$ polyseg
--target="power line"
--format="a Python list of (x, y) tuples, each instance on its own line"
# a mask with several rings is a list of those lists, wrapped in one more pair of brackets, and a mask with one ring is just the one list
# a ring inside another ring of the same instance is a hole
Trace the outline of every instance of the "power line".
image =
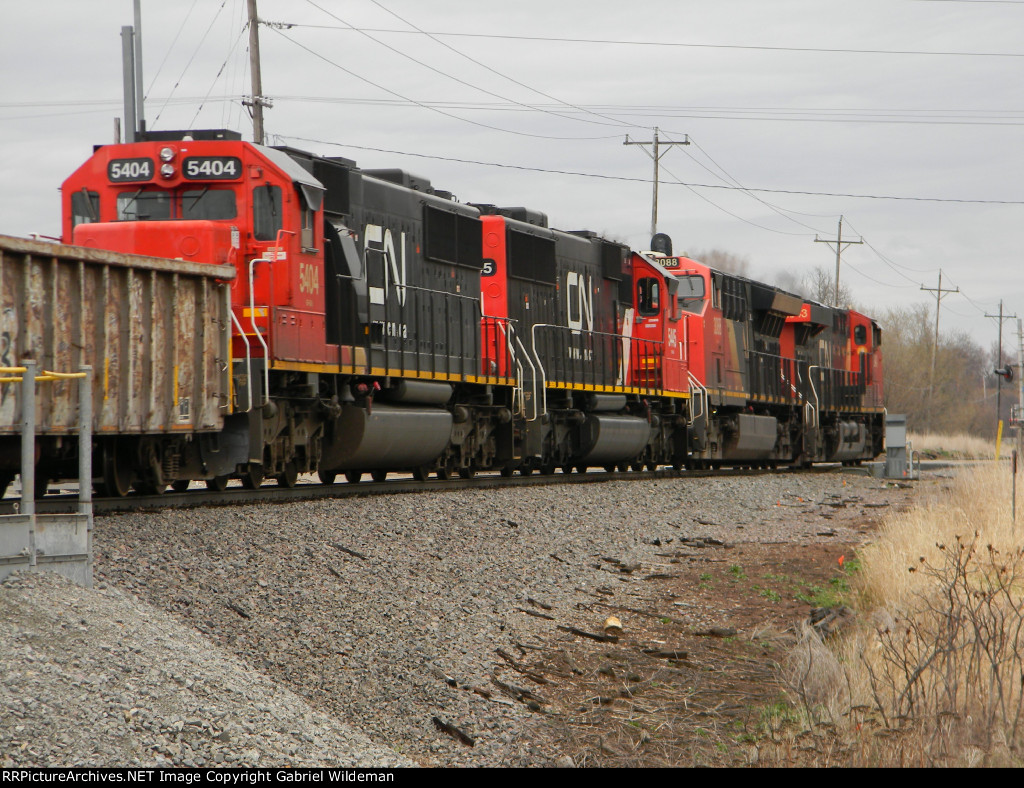
[(542, 135), (508, 129), (497, 126), (476, 121), (463, 117), (412, 99), (359, 74), (306, 46), (286, 35), (282, 30), (275, 26), (268, 26), (277, 34), (297, 47), (350, 76), (398, 98), (455, 120), (479, 127), (525, 137), (538, 139), (561, 140), (578, 140), (615, 139), (619, 135), (611, 135), (591, 137)]
[[(488, 167), (626, 182), (650, 183), (649, 179), (526, 166), (425, 154), (307, 138), (291, 135), (278, 135), (283, 139), (290, 139), (302, 142), (419, 158)], [(1024, 205), (1024, 200), (992, 200), (842, 193), (809, 191), (772, 188), (740, 187), (718, 184), (709, 184), (677, 181), (673, 184), (687, 187), (738, 191), (846, 198), (968, 204)]]
[(413, 31), (383, 28), (359, 28), (283, 22), (274, 24), (287, 28), (306, 28), (390, 34), (410, 35), (421, 34), (439, 37), (457, 37), (566, 44), (620, 45), (648, 47), (719, 49), (812, 53), (933, 56), (991, 57), (1004, 57), (1017, 58), (1024, 57), (1024, 53), (953, 51), (897, 50), (746, 45), (681, 42), (637, 41), (610, 39), (598, 39), (483, 33)]
[[(389, 51), (415, 63), (441, 76), (456, 82), (462, 85), (528, 110), (550, 114), (565, 119), (584, 120), (580, 118), (570, 118), (560, 113), (519, 102), (480, 86), (437, 68), (423, 61), (400, 49), (393, 47), (370, 34), (351, 25), (330, 11), (317, 4), (314, 0), (306, 0), (307, 3), (328, 16), (358, 32)], [(600, 123), (600, 125), (624, 125), (621, 121), (610, 119), (612, 123)], [(397, 15), (389, 11), (393, 15), (412, 27), (411, 24)], [(371, 0), (376, 5), (387, 11), (382, 5)], [(458, 52), (442, 42), (438, 42), (452, 50)], [(582, 122), (597, 123), (599, 121), (587, 121)], [(479, 65), (484, 65), (476, 61), (472, 60)], [(552, 98), (545, 94), (545, 98)]]
[(375, 5), (390, 14), (418, 32), (425, 35), (436, 43), (476, 65), (496, 75), (530, 91), (558, 103), (559, 105), (582, 111), (587, 114), (612, 121), (612, 125), (630, 125), (616, 119), (608, 117), (576, 105), (561, 100), (549, 94), (539, 90), (489, 66), (442, 41), (437, 37), (425, 31), (376, 0), (369, 0)]

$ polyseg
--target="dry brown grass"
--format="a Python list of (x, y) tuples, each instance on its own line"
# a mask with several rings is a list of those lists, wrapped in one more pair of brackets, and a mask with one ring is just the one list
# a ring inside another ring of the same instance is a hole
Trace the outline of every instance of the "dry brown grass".
[(767, 762), (820, 765), (901, 766), (1024, 766), (1024, 523), (1014, 527), (1010, 514), (1010, 473), (1005, 463), (966, 470), (943, 491), (886, 521), (875, 542), (859, 551), (861, 568), (853, 583), (861, 616), (859, 626), (826, 645), (808, 631), (786, 664), (786, 677), (801, 723), (800, 732), (813, 746), (794, 749), (796, 738), (774, 730), (765, 742)]
[[(910, 433), (907, 438), (913, 449), (926, 458), (941, 458), (971, 460), (993, 459), (995, 454), (995, 441), (973, 435), (963, 434), (950, 435), (934, 433)], [(1009, 431), (1005, 431), (1001, 443), (1000, 456), (1007, 457), (1013, 452), (1013, 439)]]

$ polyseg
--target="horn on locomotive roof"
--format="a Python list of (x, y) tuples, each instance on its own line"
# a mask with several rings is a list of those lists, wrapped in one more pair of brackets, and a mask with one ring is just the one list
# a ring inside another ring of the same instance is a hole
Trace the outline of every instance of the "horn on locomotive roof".
[(672, 256), (672, 241), (669, 235), (662, 233), (657, 233), (652, 238), (650, 247), (652, 251), (670, 257)]

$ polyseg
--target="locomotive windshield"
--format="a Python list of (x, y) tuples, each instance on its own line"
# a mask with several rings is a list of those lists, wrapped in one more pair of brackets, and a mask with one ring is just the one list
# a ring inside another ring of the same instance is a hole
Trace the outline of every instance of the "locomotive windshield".
[(140, 189), (118, 193), (117, 201), (117, 221), (169, 220), (228, 220), (236, 218), (237, 211), (234, 191), (206, 187), (179, 192), (163, 190)]
[(678, 286), (677, 295), (680, 307), (685, 311), (698, 314), (702, 309), (705, 295), (705, 284), (703, 278), (699, 275), (688, 275), (677, 277)]

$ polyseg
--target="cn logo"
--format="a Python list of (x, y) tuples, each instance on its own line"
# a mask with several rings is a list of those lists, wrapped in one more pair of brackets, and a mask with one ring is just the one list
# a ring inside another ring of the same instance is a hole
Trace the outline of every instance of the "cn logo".
[[(405, 233), (400, 234), (400, 256), (396, 252), (393, 234), (390, 229), (377, 225), (367, 224), (364, 231), (364, 258), (370, 266), (377, 255), (383, 255), (384, 275), (384, 288), (369, 287), (371, 303), (383, 304), (385, 294), (390, 288), (390, 282), (394, 281), (397, 298), (400, 305), (404, 306), (406, 295), (406, 266)], [(374, 251), (378, 254), (369, 254)]]
[(569, 272), (566, 277), (566, 288), (567, 320), (568, 326), (574, 333), (578, 333), (585, 328), (589, 331), (593, 330), (593, 296), (591, 290), (591, 282), (590, 278), (584, 286), (583, 275), (573, 272)]

